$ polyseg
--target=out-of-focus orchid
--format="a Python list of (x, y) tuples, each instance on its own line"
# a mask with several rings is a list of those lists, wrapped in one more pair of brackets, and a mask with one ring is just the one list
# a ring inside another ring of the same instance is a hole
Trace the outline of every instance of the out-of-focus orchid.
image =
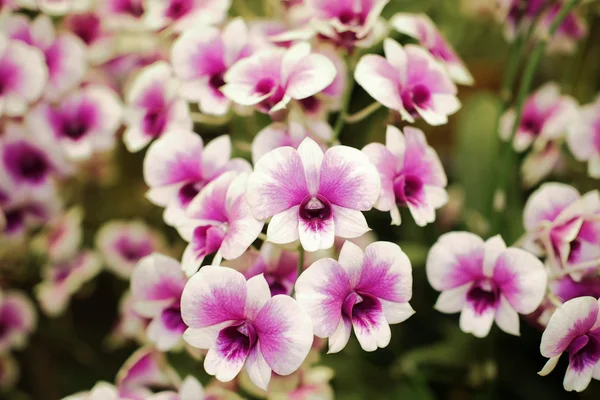
[(433, 288), (441, 292), (435, 306), (438, 311), (445, 313), (453, 313), (460, 312), (460, 326), (461, 330), (479, 337), (487, 336), (494, 322), (504, 331), (513, 335), (520, 335), (518, 314), (529, 314), (536, 310), (544, 298), (547, 285), (547, 273), (541, 261), (531, 254), (523, 250), (515, 248), (507, 248), (500, 236), (494, 236), (485, 242), (478, 236), (468, 232), (451, 232), (441, 236), (429, 253), (426, 265), (428, 279)]
[[(577, 9), (568, 13), (554, 35), (550, 40), (547, 49), (548, 53), (571, 53), (575, 51), (577, 42), (586, 36), (588, 29), (585, 19), (580, 16)], [(537, 27), (538, 33), (541, 37), (545, 37), (549, 35), (549, 31), (551, 26), (557, 17), (566, 0), (561, 0), (549, 5), (547, 10), (543, 15)]]
[(158, 61), (139, 72), (126, 95), (125, 121), (128, 126), (123, 138), (129, 151), (134, 152), (139, 151), (151, 141), (169, 131), (176, 129), (192, 130), (192, 122), (187, 102), (179, 95), (180, 83), (174, 76), (172, 69), (166, 62)]
[[(512, 139), (514, 148), (517, 152), (523, 152), (532, 145), (538, 149), (543, 149), (549, 141), (558, 139), (566, 135), (568, 126), (576, 116), (577, 105), (574, 99), (568, 96), (561, 95), (559, 86), (554, 83), (546, 83), (530, 96), (525, 102), (521, 119), (515, 135)], [(500, 118), (500, 135), (502, 139), (507, 140), (511, 139), (516, 114), (514, 109), (510, 109)]]
[(5, 353), (12, 349), (21, 348), (27, 343), (28, 337), (36, 327), (37, 321), (37, 315), (31, 301), (24, 293), (17, 291), (0, 291), (0, 353)]
[(248, 183), (247, 197), (254, 215), (258, 220), (273, 217), (268, 225), (267, 236), (269, 241), (280, 244), (290, 243), (299, 239), (304, 249), (310, 252), (333, 247), (335, 236), (346, 238), (357, 237), (370, 230), (361, 211), (369, 211), (377, 201), (381, 188), (379, 175), (374, 165), (370, 163), (366, 155), (355, 149), (344, 146), (335, 146), (324, 152), (311, 138), (305, 138), (297, 150), (291, 147), (278, 148), (262, 156), (258, 161)]
[(167, 26), (177, 32), (199, 25), (215, 25), (219, 24), (225, 20), (229, 8), (231, 4), (231, 0), (147, 0), (146, 24), (151, 28), (162, 28)]
[(399, 112), (403, 119), (411, 123), (419, 116), (431, 125), (440, 125), (448, 122), (448, 116), (456, 112), (461, 105), (456, 95), (457, 89), (444, 67), (434, 59), (431, 54), (421, 47), (413, 45), (402, 46), (392, 39), (386, 39), (384, 43), (385, 58), (378, 55), (366, 55), (361, 58), (355, 70), (355, 79), (372, 97), (386, 107)]
[(74, 257), (80, 246), (83, 234), (81, 224), (83, 217), (83, 211), (81, 207), (74, 207), (69, 210), (49, 220), (44, 230), (36, 239), (32, 246), (39, 252), (46, 255), (51, 260), (55, 262), (66, 261)]
[(227, 24), (222, 31), (211, 26), (198, 25), (184, 32), (173, 44), (171, 55), (171, 59), (175, 74), (183, 82), (179, 92), (185, 99), (199, 103), (200, 111), (206, 114), (217, 115), (224, 115), (229, 111), (230, 101), (220, 90), (225, 83), (224, 76), (232, 65), (251, 54), (251, 49), (248, 43), (248, 32), (245, 22), (240, 18), (236, 18)]
[(106, 264), (107, 268), (123, 279), (129, 279), (130, 276), (136, 264), (143, 258), (156, 251), (161, 250), (164, 246), (164, 238), (157, 232), (140, 220), (124, 221), (119, 220), (107, 222), (99, 230), (96, 239), (96, 245)]
[(434, 149), (428, 145), (423, 132), (415, 128), (405, 127), (404, 134), (394, 126), (388, 126), (386, 134), (386, 145), (372, 143), (366, 146), (363, 151), (377, 168), (380, 175), (382, 186), (381, 194), (375, 206), (378, 210), (391, 212), (392, 224), (399, 225), (401, 220), (398, 205), (408, 207), (415, 221), (420, 227), (435, 221), (435, 210), (446, 204), (449, 198), (446, 191), (447, 179), (442, 165)]
[(418, 14), (398, 13), (391, 18), (390, 23), (395, 29), (418, 40), (421, 46), (425, 47), (433, 56), (445, 66), (452, 79), (457, 83), (467, 85), (473, 85), (474, 79), (460, 58), (455, 52), (452, 47), (441, 34), (438, 30), (436, 26), (426, 14)]
[(201, 400), (205, 399), (207, 394), (204, 390), (201, 384), (197, 379), (192, 376), (189, 376), (184, 379), (179, 388), (178, 392), (168, 391), (157, 393), (149, 397), (148, 400), (194, 400), (196, 399)]
[(272, 372), (282, 375), (289, 375), (298, 369), (308, 354), (313, 340), (312, 325), (308, 317), (291, 297), (283, 295), (271, 296), (268, 284), (262, 275), (256, 276), (247, 281), (241, 273), (226, 267), (205, 266), (190, 279), (184, 290), (182, 298), (182, 318), (189, 327), (184, 334), (184, 339), (192, 346), (209, 350), (204, 362), (206, 372), (224, 382), (232, 380), (245, 365), (250, 378), (255, 385), (264, 390), (268, 387)]
[(592, 178), (600, 179), (600, 95), (594, 102), (583, 106), (580, 110), (576, 118), (572, 120), (568, 127), (568, 131), (567, 142), (571, 151), (577, 159), (588, 163), (588, 173)]

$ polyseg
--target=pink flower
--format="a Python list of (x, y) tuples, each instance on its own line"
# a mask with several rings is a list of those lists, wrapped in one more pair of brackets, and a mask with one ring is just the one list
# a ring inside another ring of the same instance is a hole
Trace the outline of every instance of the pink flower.
[(83, 234), (81, 224), (83, 217), (83, 209), (80, 207), (74, 207), (69, 210), (51, 219), (46, 225), (43, 233), (36, 238), (32, 245), (36, 249), (47, 256), (51, 260), (55, 262), (66, 261), (74, 257), (81, 244)]
[(225, 20), (229, 8), (231, 4), (231, 0), (149, 0), (147, 3), (146, 22), (149, 27), (153, 29), (162, 28), (168, 25), (178, 32), (200, 25), (215, 25), (219, 24)]
[(140, 315), (134, 309), (135, 300), (128, 290), (121, 298), (119, 302), (118, 314), (118, 318), (109, 336), (106, 341), (110, 347), (118, 347), (129, 341), (134, 341), (140, 343), (146, 342), (146, 329), (151, 320)]
[(547, 262), (555, 273), (560, 275), (569, 274), (576, 280), (580, 280), (583, 275), (594, 268), (600, 266), (600, 222), (597, 217), (600, 213), (600, 195), (598, 191), (593, 191), (581, 196), (578, 191), (569, 185), (556, 183), (546, 183), (530, 196), (525, 206), (523, 216), (526, 235), (523, 246), (534, 253), (547, 256)]
[(227, 97), (236, 103), (246, 106), (256, 106), (261, 112), (269, 113), (284, 109), (292, 99), (301, 100), (320, 92), (332, 83), (336, 75), (335, 65), (324, 55), (312, 53), (309, 43), (299, 43), (286, 50), (281, 48), (270, 48), (261, 50), (248, 57), (237, 62), (227, 71), (224, 77), (225, 83), (221, 90)]
[(530, 0), (523, 2), (520, 0), (497, 0), (497, 9), (499, 18), (504, 24), (504, 32), (507, 39), (513, 41), (518, 31), (524, 31), (532, 24), (543, 11), (549, 0)]
[[(526, 100), (519, 126), (513, 140), (514, 149), (519, 152), (525, 151), (532, 145), (538, 149), (543, 148), (547, 142), (563, 137), (567, 132), (567, 128), (576, 115), (577, 104), (570, 96), (561, 96), (559, 86), (554, 83), (547, 83), (537, 90)], [(515, 109), (509, 109), (500, 119), (500, 137), (507, 141), (511, 136), (515, 119)]]
[(569, 276), (567, 276), (554, 280), (550, 283), (550, 289), (557, 297), (557, 298), (563, 302), (579, 297), (586, 296), (591, 296), (595, 298), (600, 298), (600, 276), (590, 274), (581, 278), (578, 282)]
[(194, 347), (209, 349), (204, 362), (205, 371), (223, 382), (228, 382), (238, 375), (244, 364), (253, 383), (263, 390), (267, 389), (272, 371), (280, 375), (289, 375), (298, 369), (309, 353), (313, 340), (312, 326), (310, 320), (291, 297), (283, 295), (271, 296), (268, 284), (261, 274), (246, 281), (241, 273), (226, 267), (205, 266), (189, 280), (184, 290), (181, 303), (183, 320), (189, 327), (184, 334), (184, 340)]
[(125, 118), (127, 129), (123, 138), (127, 149), (131, 152), (137, 152), (147, 145), (152, 140), (171, 130), (177, 129), (192, 130), (192, 123), (187, 102), (179, 96), (180, 82), (174, 77), (170, 66), (165, 61), (158, 61), (139, 72), (126, 95), (126, 105)]
[(144, 160), (144, 179), (150, 188), (146, 196), (155, 204), (166, 208), (164, 215), (165, 222), (171, 225), (178, 225), (185, 217), (185, 211), (189, 204), (206, 185), (227, 171), (250, 172), (252, 168), (248, 162), (240, 158), (231, 158), (232, 147), (229, 135), (224, 135), (212, 140), (204, 147), (202, 139), (199, 135), (191, 131), (177, 129), (162, 137), (150, 146)]
[(403, 322), (415, 313), (409, 303), (412, 296), (412, 270), (410, 261), (398, 245), (387, 242), (376, 242), (368, 246), (364, 252), (356, 245), (347, 241), (342, 248), (338, 261), (330, 258), (324, 258), (317, 261), (301, 274), (296, 283), (296, 297), (299, 304), (312, 319), (315, 335), (322, 338), (329, 338), (329, 353), (339, 352), (345, 347), (349, 339), (352, 327), (363, 350), (370, 351), (386, 347), (391, 340), (391, 331), (389, 325)]
[(101, 264), (97, 256), (92, 252), (84, 250), (74, 256), (70, 260), (47, 265), (42, 271), (43, 279), (41, 283), (36, 286), (35, 292), (42, 309), (48, 316), (57, 316), (64, 312), (70, 300), (71, 296), (77, 292), (87, 282), (92, 279), (100, 272)]
[(307, 0), (306, 5), (308, 9), (314, 16), (311, 22), (319, 34), (323, 35), (337, 45), (345, 48), (350, 51), (356, 46), (363, 47), (369, 47), (374, 41), (374, 32), (382, 11), (390, 0)]
[(103, 21), (102, 16), (96, 11), (71, 14), (66, 15), (63, 21), (64, 27), (78, 37), (85, 44), (87, 56), (90, 61), (95, 63), (107, 61), (115, 50), (115, 35), (108, 31), (106, 27), (106, 21)]
[(48, 73), (43, 54), (36, 48), (17, 40), (10, 40), (2, 34), (0, 40), (0, 115), (15, 116), (21, 116), (26, 112), (28, 105), (36, 101), (42, 94), (48, 79)]
[(285, 147), (275, 149), (261, 157), (249, 179), (247, 197), (254, 216), (259, 219), (272, 218), (268, 226), (267, 235), (269, 241), (279, 244), (290, 243), (299, 239), (304, 249), (311, 252), (321, 249), (327, 249), (333, 246), (335, 237), (352, 238), (360, 236), (369, 230), (367, 223), (361, 211), (369, 211), (377, 200), (381, 189), (379, 176), (375, 167), (369, 161), (366, 155), (355, 149), (345, 146), (335, 146), (324, 152), (311, 138), (306, 138), (297, 149)]
[(5, 353), (10, 350), (24, 347), (27, 341), (28, 337), (35, 329), (37, 322), (37, 315), (32, 302), (25, 294), (17, 291), (0, 291), (0, 353)]
[(164, 246), (164, 238), (156, 231), (152, 229), (141, 220), (133, 220), (129, 221), (119, 220), (114, 220), (106, 223), (99, 229), (96, 238), (96, 246), (100, 252), (108, 269), (121, 278), (128, 280), (136, 264), (143, 258), (156, 251), (161, 250)]
[(333, 138), (333, 130), (329, 124), (323, 120), (313, 120), (289, 118), (286, 123), (278, 122), (273, 123), (267, 126), (257, 133), (252, 142), (252, 159), (255, 164), (262, 156), (279, 147), (290, 146), (297, 149), (304, 139), (309, 137), (320, 145), (323, 150), (327, 150), (327, 143)]
[(455, 52), (452, 47), (441, 34), (431, 19), (425, 14), (419, 14), (397, 13), (391, 18), (390, 23), (396, 30), (418, 40), (420, 45), (427, 49), (434, 57), (444, 65), (452, 79), (458, 84), (472, 85), (474, 81), (472, 76), (464, 64), (464, 63)]
[(178, 392), (169, 391), (165, 391), (155, 394), (148, 398), (148, 400), (202, 400), (206, 398), (205, 395), (204, 390), (201, 384), (197, 379), (190, 375), (184, 379), (179, 388)]
[(224, 76), (232, 65), (251, 54), (251, 49), (248, 44), (248, 30), (242, 18), (236, 18), (227, 24), (222, 31), (210, 26), (198, 25), (184, 32), (173, 44), (171, 55), (171, 60), (175, 73), (183, 82), (180, 90), (182, 97), (189, 101), (198, 102), (200, 111), (206, 114), (217, 115), (224, 115), (229, 111), (230, 101), (220, 90), (225, 83)]
[(149, 30), (145, 23), (144, 16), (146, 12), (145, 0), (106, 0), (98, 3), (98, 9), (102, 16), (107, 22), (107, 26), (112, 30), (121, 30), (140, 31)]
[(182, 237), (189, 243), (183, 255), (182, 262), (182, 268), (189, 277), (198, 270), (205, 256), (217, 252), (221, 254), (224, 259), (231, 260), (240, 257), (257, 238), (263, 227), (264, 223), (255, 219), (246, 200), (245, 194), (248, 177), (247, 173), (237, 174), (234, 170), (223, 174), (211, 182), (192, 200), (186, 211), (186, 220), (179, 225), (178, 229)]
[(243, 273), (247, 279), (262, 274), (268, 283), (272, 295), (285, 294), (290, 295), (298, 275), (298, 253), (273, 244), (269, 242), (264, 242), (259, 251), (251, 248), (247, 251), (239, 258), (229, 262), (225, 265), (230, 266)]
[(581, 107), (578, 116), (572, 120), (568, 127), (568, 131), (567, 142), (571, 151), (578, 160), (588, 163), (588, 174), (593, 178), (600, 179), (600, 96), (592, 103)]
[(171, 350), (179, 344), (183, 333), (187, 327), (181, 319), (180, 304), (181, 295), (187, 280), (182, 271), (180, 264), (175, 260), (157, 252), (145, 257), (137, 264), (132, 273), (131, 280), (131, 286), (134, 308), (138, 314), (152, 319), (147, 329), (147, 336), (150, 341), (155, 344), (158, 350), (165, 351)]
[(554, 312), (542, 336), (540, 348), (541, 354), (549, 359), (539, 374), (544, 376), (550, 373), (556, 366), (561, 355), (566, 351), (569, 356), (569, 363), (563, 383), (565, 390), (581, 392), (588, 386), (592, 378), (600, 380), (600, 319), (599, 302), (596, 298), (586, 296), (573, 299), (568, 301)]
[(46, 89), (46, 97), (52, 100), (57, 100), (60, 96), (76, 87), (80, 84), (87, 70), (86, 53), (85, 44), (75, 35), (68, 33), (62, 33), (58, 36), (50, 16), (41, 14), (32, 21), (23, 15), (17, 14), (8, 18), (6, 22), (6, 31), (9, 38), (20, 41), (40, 49), (44, 55), (49, 75), (49, 80)]
[(432, 55), (422, 48), (414, 45), (407, 45), (403, 47), (392, 39), (385, 39), (384, 46), (386, 58), (376, 55), (366, 55), (361, 58), (355, 70), (355, 79), (373, 98), (388, 108), (398, 111), (403, 118), (409, 122), (414, 122), (415, 118), (420, 116), (431, 125), (441, 125), (447, 123), (448, 116), (456, 112), (460, 107), (460, 103), (456, 96), (457, 89), (442, 66), (434, 59)]
[(564, 165), (564, 155), (561, 148), (562, 142), (554, 140), (549, 142), (542, 148), (533, 150), (528, 153), (523, 160), (521, 167), (521, 171), (524, 187), (530, 188), (536, 185), (552, 173), (561, 169)]
[(443, 235), (430, 250), (426, 264), (427, 277), (433, 288), (441, 292), (435, 306), (438, 311), (445, 313), (461, 312), (460, 319), (460, 327), (463, 332), (472, 334), (477, 337), (487, 336), (495, 320), (500, 329), (512, 335), (520, 335), (518, 313), (526, 315), (535, 311), (544, 298), (547, 285), (547, 274), (541, 261), (531, 254), (523, 250), (515, 248), (507, 248), (500, 236), (494, 236), (485, 242), (478, 236), (468, 232), (451, 232)]
[(382, 186), (382, 191), (375, 208), (382, 211), (391, 211), (392, 225), (400, 225), (401, 220), (398, 205), (407, 206), (419, 227), (435, 221), (435, 210), (446, 204), (448, 200), (448, 195), (445, 189), (447, 185), (447, 179), (442, 165), (434, 149), (428, 145), (423, 132), (415, 128), (406, 127), (403, 134), (399, 129), (390, 125), (387, 129), (385, 146), (378, 143), (372, 143), (366, 146), (363, 151), (377, 168), (380, 175)]
[[(588, 31), (586, 21), (581, 17), (576, 9), (573, 11), (569, 12), (548, 44), (547, 51), (550, 53), (571, 53), (575, 51), (577, 42), (585, 37)], [(537, 27), (538, 33), (541, 37), (547, 37), (549, 34), (549, 30), (559, 13), (565, 2), (566, 1), (562, 0), (550, 5), (542, 17)]]
[(123, 399), (132, 400), (145, 400), (149, 398), (152, 392), (147, 388), (152, 387), (168, 387), (172, 385), (171, 381), (174, 373), (167, 361), (166, 354), (150, 346), (146, 346), (137, 350), (127, 359), (118, 372), (116, 378), (116, 384), (119, 393)]
[(60, 103), (53, 105), (46, 103), (41, 103), (32, 110), (26, 120), (29, 130), (37, 135), (36, 138), (48, 148), (61, 152), (66, 158), (76, 161), (87, 160), (97, 153), (111, 151), (116, 143), (116, 132), (121, 125), (122, 105), (116, 93), (104, 86), (98, 85), (89, 85), (71, 92), (61, 99)]

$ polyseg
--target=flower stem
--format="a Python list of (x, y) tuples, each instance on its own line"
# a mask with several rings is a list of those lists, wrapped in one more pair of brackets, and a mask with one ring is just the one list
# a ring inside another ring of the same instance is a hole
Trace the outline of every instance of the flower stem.
[(191, 112), (191, 118), (194, 122), (207, 125), (224, 125), (230, 121), (230, 115), (218, 116), (213, 116), (199, 113), (195, 112)]
[[(298, 251), (299, 251), (298, 261), (297, 272), (297, 277), (299, 277), (303, 270), (304, 262), (305, 251), (303, 247), (301, 246), (300, 246)], [(291, 293), (291, 297), (294, 297), (295, 293), (295, 285)]]
[(331, 141), (334, 142), (339, 136), (343, 128), (347, 118), (348, 114), (348, 110), (350, 103), (355, 82), (353, 71), (356, 63), (358, 59), (359, 54), (358, 52), (351, 56), (346, 56), (347, 75), (348, 73), (345, 91), (343, 95), (341, 107), (340, 111), (335, 124), (334, 129), (333, 135)]
[(345, 119), (347, 123), (351, 123), (350, 124), (359, 122), (366, 118), (381, 108), (382, 104), (378, 102), (375, 102), (370, 105), (359, 111), (353, 114), (347, 115)]
[(215, 255), (211, 264), (213, 266), (219, 266), (221, 263), (222, 259), (222, 255), (220, 251), (221, 250), (217, 251)]

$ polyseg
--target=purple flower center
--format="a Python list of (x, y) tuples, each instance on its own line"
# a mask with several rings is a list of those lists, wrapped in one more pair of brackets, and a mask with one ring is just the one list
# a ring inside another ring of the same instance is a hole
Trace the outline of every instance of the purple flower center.
[(220, 93), (220, 88), (225, 85), (225, 83), (222, 72), (221, 72), (214, 74), (210, 77), (209, 82), (210, 87), (214, 89), (216, 91)]
[(142, 129), (148, 136), (155, 137), (161, 135), (166, 126), (169, 115), (169, 110), (168, 105), (164, 96), (164, 90), (161, 84), (156, 84), (147, 89), (139, 103), (140, 107), (145, 108), (145, 113), (142, 122)]
[(178, 193), (179, 200), (181, 204), (185, 207), (194, 199), (201, 189), (203, 185), (202, 182), (191, 182), (187, 183), (181, 187)]
[(144, 132), (153, 137), (159, 136), (163, 131), (166, 125), (167, 121), (167, 114), (164, 109), (152, 109), (148, 110), (144, 116), (142, 124)]
[(375, 297), (368, 294), (357, 292), (352, 292), (345, 298), (342, 308), (342, 312), (344, 316), (350, 319), (353, 323), (365, 326), (373, 326), (377, 324), (376, 317), (377, 314), (382, 311), (382, 306), (380, 301)]
[(321, 103), (319, 99), (315, 96), (311, 96), (304, 99), (299, 100), (299, 102), (304, 110), (308, 113), (314, 113), (318, 111), (319, 111), (320, 105)]
[(5, 147), (3, 157), (5, 166), (14, 179), (26, 181), (30, 183), (38, 184), (44, 181), (51, 170), (51, 166), (46, 156), (42, 151), (26, 142), (18, 142), (9, 144)]
[(474, 284), (467, 294), (467, 300), (472, 306), (476, 314), (480, 315), (486, 312), (490, 308), (496, 308), (500, 298), (500, 290), (490, 279), (483, 279)]
[(71, 273), (72, 268), (67, 265), (63, 265), (65, 266), (55, 266), (54, 277), (55, 284), (56, 283), (61, 283), (65, 281), (69, 276)]
[(244, 360), (255, 344), (258, 338), (255, 330), (251, 325), (244, 321), (243, 323), (225, 328), (219, 332), (217, 339), (217, 348), (221, 355), (228, 360), (233, 360), (243, 358)]
[(595, 365), (600, 359), (600, 330), (597, 329), (577, 337), (570, 344), (567, 349), (569, 355), (570, 365), (576, 370), (580, 371), (585, 368)]
[(128, 14), (136, 18), (141, 17), (144, 13), (144, 9), (141, 1), (137, 0), (113, 0), (114, 8), (113, 8), (115, 12), (124, 14)]
[(266, 95), (270, 93), (274, 90), (277, 85), (275, 81), (271, 78), (261, 78), (257, 83), (255, 88), (256, 92), (262, 95)]
[(423, 190), (424, 185), (420, 177), (413, 175), (401, 175), (394, 180), (394, 191), (396, 200), (400, 205), (415, 204), (419, 203)]
[(5, 218), (6, 222), (5, 231), (7, 233), (13, 233), (19, 231), (23, 225), (25, 216), (24, 210), (20, 209), (13, 209), (15, 210), (5, 211)]
[(161, 319), (163, 323), (169, 330), (174, 331), (178, 331), (183, 332), (187, 327), (183, 321), (181, 316), (181, 312), (179, 303), (176, 303), (167, 308), (162, 311), (161, 315)]
[(127, 237), (122, 237), (117, 240), (116, 244), (116, 248), (120, 255), (126, 260), (131, 263), (135, 263), (145, 256), (150, 254), (153, 250), (153, 247), (150, 241), (146, 240), (139, 242), (134, 241)]
[(522, 129), (532, 135), (537, 136), (541, 132), (542, 124), (543, 123), (540, 119), (533, 115), (529, 115), (524, 117), (521, 123)]
[(96, 14), (90, 13), (84, 13), (86, 14), (73, 15), (69, 21), (69, 25), (72, 32), (84, 41), (85, 44), (90, 45), (100, 36), (101, 30), (101, 20)]
[(180, 18), (186, 14), (192, 9), (193, 5), (193, 0), (171, 0), (169, 5), (165, 13), (165, 16), (171, 19), (175, 20)]
[(327, 199), (321, 195), (307, 195), (300, 205), (299, 214), (301, 218), (307, 221), (313, 222), (314, 221), (322, 221), (327, 220), (332, 217), (332, 212), (331, 205)]
[(338, 14), (338, 18), (339, 22), (343, 24), (348, 26), (359, 27), (363, 25), (366, 21), (365, 15), (362, 13), (358, 13), (351, 9), (345, 9)]
[(210, 225), (195, 227), (193, 234), (193, 241), (195, 253), (199, 256), (202, 257), (215, 252), (220, 248), (226, 232), (227, 227), (214, 226)]
[(400, 87), (401, 93), (401, 98), (403, 105), (407, 112), (414, 116), (418, 114), (416, 110), (417, 107), (422, 109), (426, 108), (429, 104), (431, 97), (431, 93), (428, 87), (422, 84), (418, 84), (407, 90)]
[(93, 128), (97, 121), (99, 116), (95, 104), (85, 100), (78, 104), (73, 107), (75, 108), (67, 107), (63, 110), (51, 112), (50, 119), (57, 136), (65, 137), (73, 141), (77, 141), (81, 139)]

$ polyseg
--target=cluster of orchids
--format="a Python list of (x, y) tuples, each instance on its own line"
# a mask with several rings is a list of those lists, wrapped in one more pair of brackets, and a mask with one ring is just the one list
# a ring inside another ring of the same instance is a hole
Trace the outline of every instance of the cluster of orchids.
[[(10, 0), (0, 2), (0, 246), (8, 270), (0, 291), (0, 387), (13, 386), (18, 372), (10, 351), (25, 345), (37, 322), (36, 304), (47, 317), (64, 314), (73, 296), (104, 269), (129, 283), (110, 340), (115, 345), (133, 341), (141, 346), (124, 365), (113, 382), (102, 382), (67, 399), (236, 399), (245, 394), (263, 398), (331, 399), (333, 370), (319, 363), (321, 350), (341, 352), (354, 335), (363, 351), (374, 351), (391, 343), (392, 326), (412, 317), (412, 264), (399, 244), (377, 240), (363, 213), (372, 209), (388, 214), (392, 226), (410, 217), (419, 228), (435, 222), (437, 210), (449, 204), (448, 181), (442, 162), (420, 127), (443, 125), (461, 108), (456, 86), (474, 84), (473, 76), (431, 19), (423, 14), (398, 13), (385, 20), (382, 15), (389, 0), (293, 0), (265, 2), (264, 17), (230, 0)], [(496, 231), (486, 240), (471, 232), (447, 232), (430, 249), (425, 268), (430, 285), (441, 293), (434, 307), (442, 313), (460, 313), (459, 329), (480, 338), (488, 335), (494, 323), (507, 334), (519, 335), (520, 316), (542, 330), (540, 354), (549, 359), (539, 374), (550, 373), (564, 351), (569, 357), (564, 389), (581, 391), (600, 374), (600, 192), (583, 193), (563, 183), (542, 183), (528, 199), (523, 213), (524, 236), (510, 247)], [(578, 161), (587, 163), (589, 177), (600, 178), (600, 100), (581, 106), (554, 83), (546, 83), (530, 94), (531, 79), (523, 78), (518, 95), (512, 96), (515, 75), (495, 134), (509, 152), (523, 153), (522, 184), (532, 188), (564, 164), (563, 142)], [(85, 209), (80, 203), (86, 185), (102, 186), (119, 174), (110, 168), (120, 147), (131, 153), (142, 152), (146, 201), (162, 209), (164, 224), (174, 228), (186, 245), (177, 250), (160, 231), (141, 220), (110, 220), (95, 233), (95, 245), (86, 248)], [(587, 32), (580, 1), (499, 0), (494, 7), (514, 48), (533, 46), (530, 73), (544, 52), (572, 52)], [(360, 149), (339, 144), (344, 126), (364, 120), (385, 107), (388, 111), (385, 143), (370, 143)], [(216, 378), (204, 388), (195, 376), (181, 378), (169, 364), (167, 352), (185, 352)], [(24, 266), (12, 266), (21, 249), (36, 277), (32, 297), (17, 288)], [(210, 133), (215, 126), (224, 126), (235, 119), (247, 120), (248, 140)], [(353, 115), (349, 111), (354, 90), (364, 90), (375, 102)]]

